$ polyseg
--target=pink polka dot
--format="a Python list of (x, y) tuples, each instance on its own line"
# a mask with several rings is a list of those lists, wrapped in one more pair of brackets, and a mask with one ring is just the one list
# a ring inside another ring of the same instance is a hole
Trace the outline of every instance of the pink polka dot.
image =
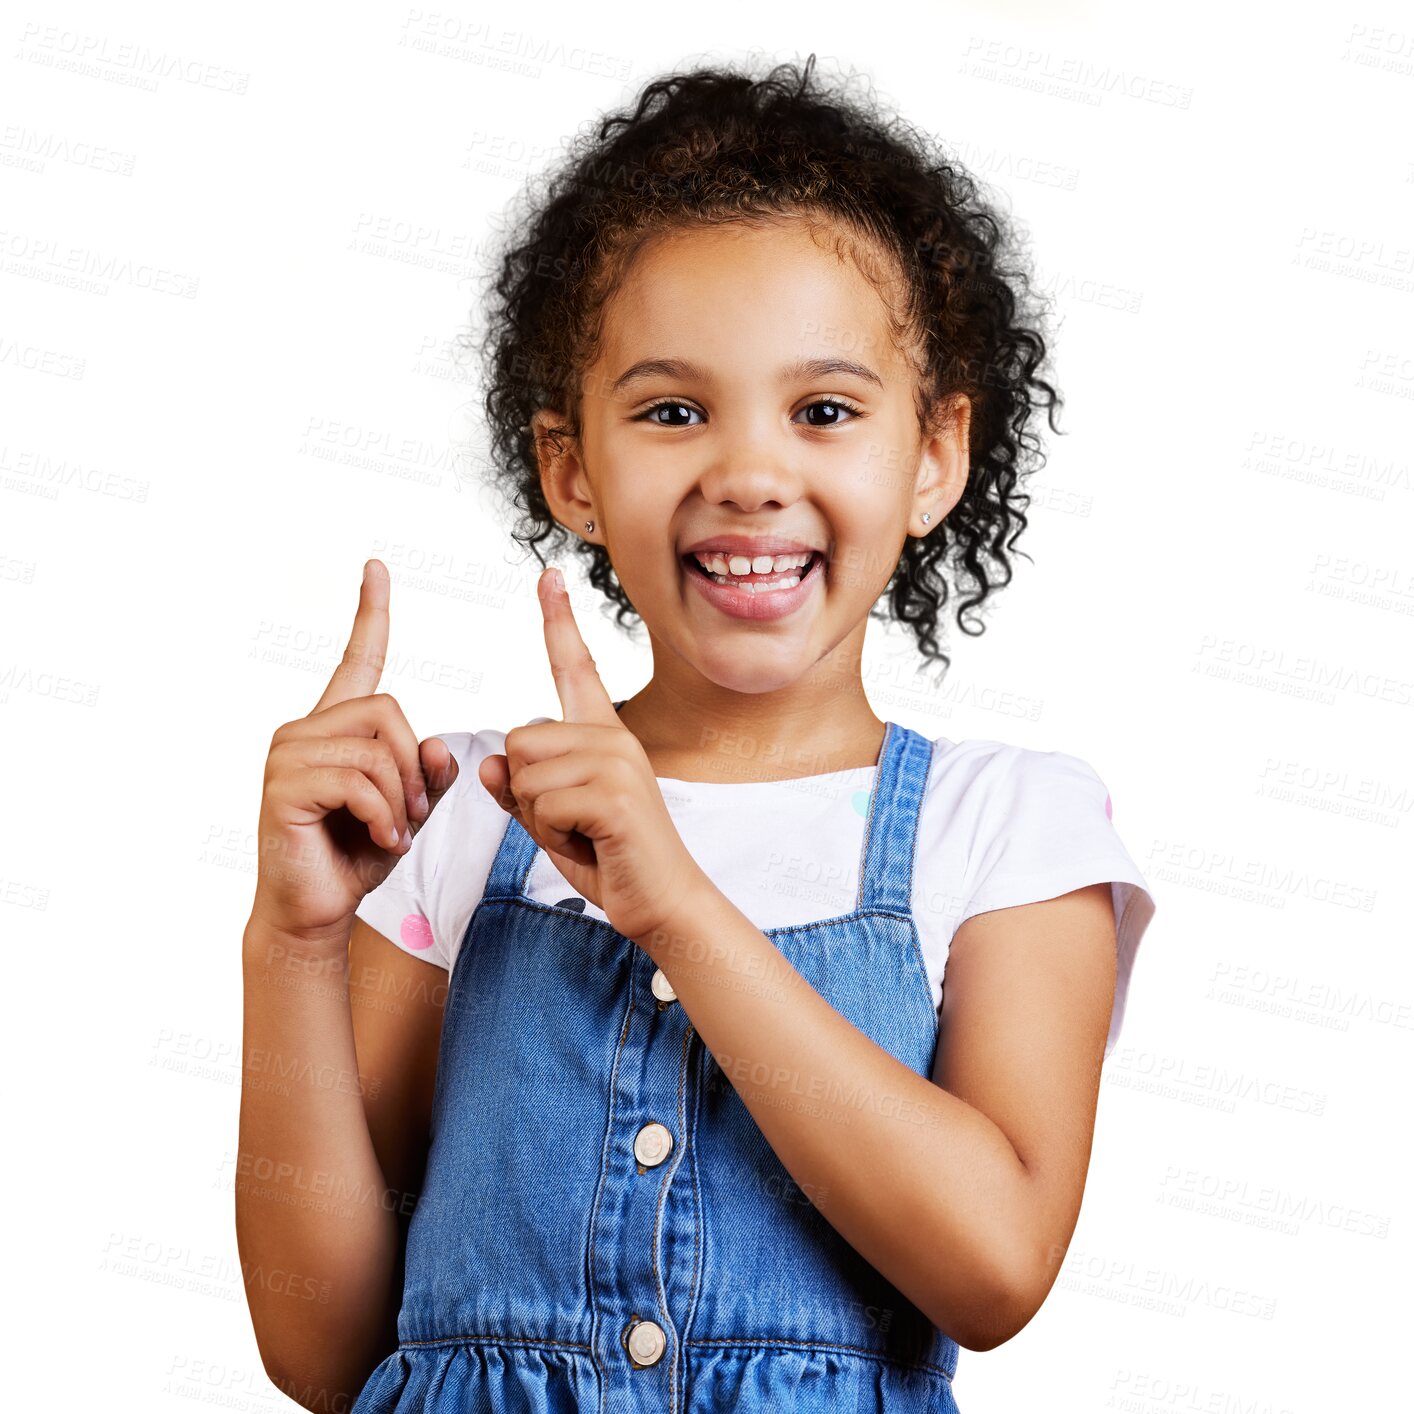
[(421, 914), (409, 914), (401, 921), (400, 934), (403, 945), (411, 950), (424, 950), (431, 947), (434, 941), (429, 921)]
[(1107, 794), (1105, 805), (1105, 811), (1107, 818), (1112, 820), (1112, 807), (1110, 795)]

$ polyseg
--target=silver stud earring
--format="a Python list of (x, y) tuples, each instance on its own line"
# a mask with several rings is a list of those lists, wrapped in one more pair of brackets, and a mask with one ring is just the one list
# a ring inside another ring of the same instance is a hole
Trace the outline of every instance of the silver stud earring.
[(589, 520), (585, 522), (585, 531), (588, 533), (592, 533), (594, 529), (594, 520)]
[(928, 524), (931, 520), (931, 513), (923, 512), (921, 518), (921, 519), (924, 524)]

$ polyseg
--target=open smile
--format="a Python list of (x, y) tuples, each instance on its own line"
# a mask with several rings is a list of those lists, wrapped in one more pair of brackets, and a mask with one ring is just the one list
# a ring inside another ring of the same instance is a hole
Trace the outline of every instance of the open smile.
[(804, 551), (792, 554), (748, 556), (715, 552), (689, 553), (681, 557), (688, 578), (709, 603), (730, 616), (750, 620), (771, 620), (790, 614), (807, 601), (825, 574), (825, 556), (818, 552)]

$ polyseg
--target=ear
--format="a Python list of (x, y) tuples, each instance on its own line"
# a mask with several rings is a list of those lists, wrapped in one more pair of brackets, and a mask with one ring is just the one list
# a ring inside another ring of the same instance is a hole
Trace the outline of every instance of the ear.
[[(909, 532), (920, 537), (929, 533), (940, 524), (961, 498), (966, 488), (970, 469), (970, 439), (971, 401), (966, 395), (959, 393), (932, 407), (929, 428), (925, 434), (909, 517)], [(925, 511), (930, 515), (925, 525), (920, 518)]]
[(542, 491), (552, 514), (559, 523), (581, 538), (590, 539), (583, 529), (585, 522), (596, 519), (592, 490), (586, 476), (578, 442), (565, 429), (565, 419), (553, 409), (541, 409), (532, 416), (531, 424)]

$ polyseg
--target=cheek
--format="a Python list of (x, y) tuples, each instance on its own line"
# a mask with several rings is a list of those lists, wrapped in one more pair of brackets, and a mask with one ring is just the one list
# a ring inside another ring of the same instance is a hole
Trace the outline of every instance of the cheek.
[(643, 497), (608, 503), (604, 517), (615, 574), (627, 591), (636, 585), (646, 588), (670, 581), (674, 574), (674, 531), (670, 508), (646, 503)]
[(836, 592), (856, 593), (871, 598), (882, 592), (896, 569), (904, 544), (901, 522), (878, 517), (877, 504), (870, 515), (861, 511), (834, 523), (848, 528), (840, 531), (830, 568), (829, 585)]

